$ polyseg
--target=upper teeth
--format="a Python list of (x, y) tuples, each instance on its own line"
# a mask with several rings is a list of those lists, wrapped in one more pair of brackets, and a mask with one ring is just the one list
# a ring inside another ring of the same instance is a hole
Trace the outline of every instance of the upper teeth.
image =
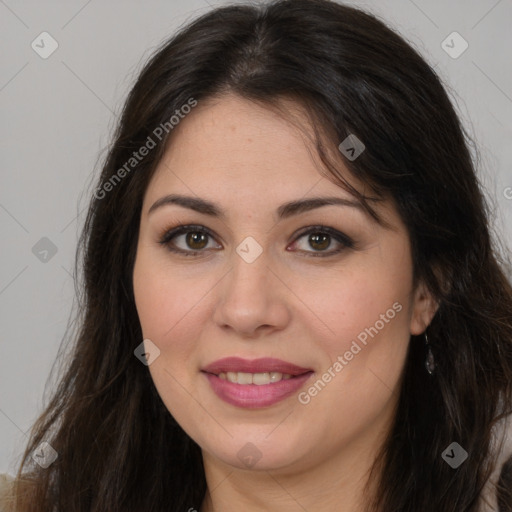
[(218, 377), (224, 380), (228, 380), (229, 382), (241, 384), (250, 384), (263, 385), (278, 382), (284, 379), (290, 379), (292, 376), (288, 374), (283, 374), (279, 372), (252, 373), (238, 372), (223, 372), (218, 375)]

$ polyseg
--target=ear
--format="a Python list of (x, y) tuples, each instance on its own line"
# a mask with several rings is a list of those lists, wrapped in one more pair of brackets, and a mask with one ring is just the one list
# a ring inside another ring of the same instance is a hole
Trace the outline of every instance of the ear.
[(437, 301), (433, 297), (431, 293), (423, 282), (420, 282), (414, 292), (410, 325), (410, 332), (414, 335), (419, 335), (423, 333), (430, 324), (438, 309), (439, 305)]

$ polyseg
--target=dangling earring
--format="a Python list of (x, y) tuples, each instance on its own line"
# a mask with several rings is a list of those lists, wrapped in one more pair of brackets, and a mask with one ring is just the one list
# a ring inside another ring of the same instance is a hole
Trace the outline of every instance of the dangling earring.
[(425, 367), (429, 374), (432, 375), (435, 370), (436, 367), (434, 357), (431, 348), (429, 344), (428, 337), (426, 331), (425, 332), (425, 338), (426, 354)]

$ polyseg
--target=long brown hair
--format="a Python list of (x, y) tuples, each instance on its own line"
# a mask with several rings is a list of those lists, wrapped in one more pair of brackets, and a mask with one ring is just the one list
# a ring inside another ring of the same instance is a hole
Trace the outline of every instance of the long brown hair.
[[(335, 147), (351, 133), (363, 141), (367, 148), (355, 161), (346, 160), (347, 169), (379, 196), (392, 195), (410, 236), (416, 282), (423, 281), (439, 302), (439, 309), (427, 331), (437, 367), (432, 377), (424, 370), (424, 341), (411, 337), (395, 422), (376, 462), (377, 493), (367, 511), (404, 512), (477, 512), (481, 491), (493, 468), (492, 427), (512, 410), (512, 291), (489, 232), (489, 212), (468, 147), (470, 143), (439, 77), (412, 47), (374, 15), (327, 0), (279, 0), (260, 6), (229, 6), (215, 9), (195, 20), (166, 42), (146, 64), (128, 97), (83, 226), (76, 262), (78, 309), (70, 354), (57, 389), (33, 428), (17, 477), (32, 483), (25, 491), (18, 490), (20, 512), (182, 511), (200, 507), (207, 488), (200, 448), (179, 426), (161, 401), (147, 369), (133, 354), (143, 339), (133, 297), (132, 275), (143, 195), (167, 144), (167, 130), (160, 140), (153, 131), (164, 124), (192, 98), (197, 102), (226, 92), (275, 107), (281, 97), (292, 97), (308, 111), (318, 130), (317, 149), (330, 173), (343, 187), (347, 187), (324, 148)], [(31, 454), (45, 440), (58, 452), (58, 458), (45, 470), (34, 463)], [(454, 471), (440, 456), (454, 440), (468, 452), (468, 459)], [(151, 135), (156, 145), (142, 160), (125, 166)], [(501, 512), (512, 499), (506, 493), (511, 471), (502, 474)]]

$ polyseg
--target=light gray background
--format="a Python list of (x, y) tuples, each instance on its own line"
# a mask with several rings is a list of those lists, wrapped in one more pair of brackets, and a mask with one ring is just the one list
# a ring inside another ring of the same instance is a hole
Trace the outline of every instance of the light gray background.
[[(0, 356), (0, 471), (12, 473), (27, 440), (27, 434), (52, 386), (45, 387), (72, 309), (74, 292), (72, 271), (78, 234), (84, 218), (84, 211), (123, 101), (141, 65), (155, 47), (178, 27), (214, 6), (226, 3), (212, 0), (123, 1), (77, 0), (70, 1), (0, 0), (0, 37), (2, 58), (0, 72), (0, 138), (1, 150), (0, 226), (2, 245), (0, 276), (1, 349)], [(512, 154), (512, 70), (510, 65), (512, 0), (375, 0), (349, 2), (378, 14), (416, 46), (452, 89), (460, 113), (471, 134), (476, 138), (481, 155), (480, 173), (496, 209), (495, 225), (501, 241), (511, 246), (512, 238)], [(30, 45), (44, 31), (50, 33), (60, 46), (48, 59), (42, 59)], [(440, 45), (453, 30), (459, 32), (470, 46), (455, 60)], [(43, 263), (31, 249), (43, 237), (49, 238), (57, 248), (57, 253)]]

